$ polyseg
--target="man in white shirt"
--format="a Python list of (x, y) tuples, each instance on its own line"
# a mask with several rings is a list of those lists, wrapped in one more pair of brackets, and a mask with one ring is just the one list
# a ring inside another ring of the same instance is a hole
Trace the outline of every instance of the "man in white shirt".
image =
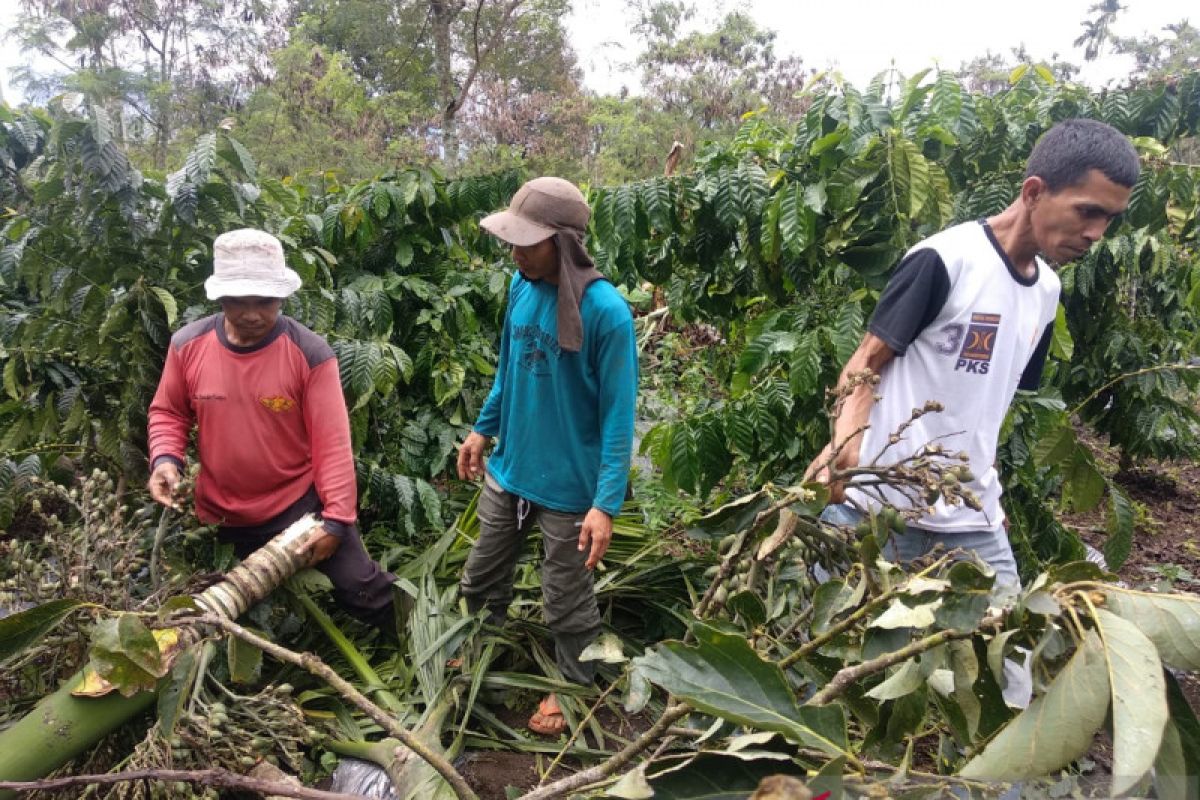
[[(830, 444), (809, 466), (808, 476), (828, 482), (831, 452), (835, 469), (847, 469), (874, 458), (913, 411), (932, 399), (941, 403), (945, 411), (923, 415), (887, 450), (887, 463), (898, 462), (931, 442), (940, 441), (949, 452), (966, 451), (973, 479), (963, 485), (980, 499), (980, 511), (941, 500), (890, 539), (886, 555), (901, 562), (918, 558), (938, 545), (974, 551), (997, 571), (997, 584), (1020, 585), (1000, 503), (1001, 484), (994, 466), (1000, 428), (1017, 388), (1037, 389), (1053, 330), (1061, 284), (1052, 268), (1082, 256), (1103, 235), (1112, 219), (1124, 211), (1139, 173), (1138, 155), (1127, 138), (1112, 127), (1094, 120), (1071, 119), (1054, 126), (1039, 139), (1030, 156), (1019, 196), (999, 215), (950, 227), (914, 246), (896, 268), (879, 301), (866, 334), (839, 377), (839, 387), (853, 374), (869, 369), (881, 377), (877, 388), (862, 383), (846, 398)], [(889, 505), (905, 510), (910, 500), (896, 490), (862, 487), (831, 485), (833, 501), (823, 517), (834, 523), (855, 524), (863, 511)]]

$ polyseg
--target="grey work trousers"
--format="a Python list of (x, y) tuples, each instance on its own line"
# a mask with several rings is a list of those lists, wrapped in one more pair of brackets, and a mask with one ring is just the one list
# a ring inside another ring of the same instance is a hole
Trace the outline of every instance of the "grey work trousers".
[(586, 685), (594, 681), (595, 662), (579, 660), (579, 655), (599, 634), (601, 621), (593, 586), (592, 574), (585, 566), (588, 552), (578, 550), (578, 540), (585, 513), (564, 513), (541, 507), (505, 490), (489, 475), (485, 475), (485, 483), (478, 505), (481, 533), (469, 555), (460, 584), (460, 590), (472, 612), (487, 608), (492, 624), (502, 625), (512, 600), (515, 568), (534, 522), (541, 528), (544, 554), (541, 573), (544, 614), (554, 639), (557, 666), (565, 678), (573, 682)]

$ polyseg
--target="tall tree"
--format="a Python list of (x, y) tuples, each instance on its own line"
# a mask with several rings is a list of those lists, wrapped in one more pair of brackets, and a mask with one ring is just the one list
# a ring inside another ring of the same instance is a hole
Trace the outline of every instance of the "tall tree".
[(657, 100), (666, 111), (695, 121), (702, 130), (713, 131), (735, 128), (744, 113), (766, 106), (771, 112), (782, 117), (792, 116), (800, 108), (794, 96), (808, 77), (799, 58), (778, 58), (773, 50), (777, 33), (759, 27), (749, 15), (739, 11), (728, 13), (710, 29), (680, 34), (696, 16), (696, 8), (682, 0), (660, 0), (644, 8), (637, 29), (647, 47), (639, 60), (647, 95)]
[(1084, 47), (1084, 56), (1087, 61), (1095, 60), (1105, 46), (1113, 37), (1112, 26), (1118, 14), (1126, 8), (1116, 0), (1102, 0), (1089, 7), (1089, 12), (1094, 13), (1096, 17), (1080, 22), (1085, 31), (1073, 42), (1075, 47)]
[[(578, 93), (579, 75), (561, 23), (570, 6), (567, 0), (298, 0), (294, 17), (298, 27), (315, 42), (346, 54), (360, 75), (379, 92), (403, 93), (413, 100), (411, 133), (436, 139), (437, 150), (447, 164), (457, 165), (475, 142), (473, 134), (465, 141), (459, 130), (460, 117), (466, 112), (475, 120), (496, 105), (496, 98), (519, 105), (529, 93), (549, 93), (554, 103), (560, 90), (569, 94)], [(483, 107), (471, 109), (477, 97)], [(485, 82), (488, 90), (481, 94), (478, 88)]]
[(21, 16), (14, 32), (21, 49), (47, 58), (63, 67), (65, 72), (47, 75), (28, 67), (17, 71), (15, 82), (36, 99), (63, 89), (81, 91), (118, 120), (117, 134), (128, 144), (149, 149), (154, 167), (165, 167), (168, 150), (178, 129), (187, 125), (211, 127), (269, 74), (266, 54), (282, 40), (279, 9), (273, 0), (235, 0), (228, 2), (188, 0), (21, 0)]

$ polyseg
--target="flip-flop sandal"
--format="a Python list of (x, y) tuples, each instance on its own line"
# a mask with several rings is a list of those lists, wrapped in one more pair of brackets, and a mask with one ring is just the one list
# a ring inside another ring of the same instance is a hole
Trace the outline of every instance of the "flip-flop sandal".
[(540, 735), (551, 736), (559, 736), (566, 728), (566, 721), (560, 710), (556, 710), (557, 704), (555, 700), (554, 707), (550, 705), (552, 698), (548, 696), (540, 702), (537, 710), (528, 721), (527, 726), (531, 731)]

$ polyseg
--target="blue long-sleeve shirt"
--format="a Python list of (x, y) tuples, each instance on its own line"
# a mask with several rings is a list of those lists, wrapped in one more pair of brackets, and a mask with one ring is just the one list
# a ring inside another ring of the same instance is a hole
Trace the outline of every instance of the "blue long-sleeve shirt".
[(511, 282), (496, 379), (474, 427), (478, 433), (499, 438), (487, 467), (491, 475), (506, 490), (552, 510), (573, 513), (595, 508), (615, 516), (624, 501), (632, 448), (638, 372), (636, 339), (629, 305), (608, 281), (595, 281), (585, 290), (580, 309), (583, 326), (583, 345), (578, 354), (560, 350), (557, 339), (557, 287), (541, 281), (528, 282), (518, 273)]

